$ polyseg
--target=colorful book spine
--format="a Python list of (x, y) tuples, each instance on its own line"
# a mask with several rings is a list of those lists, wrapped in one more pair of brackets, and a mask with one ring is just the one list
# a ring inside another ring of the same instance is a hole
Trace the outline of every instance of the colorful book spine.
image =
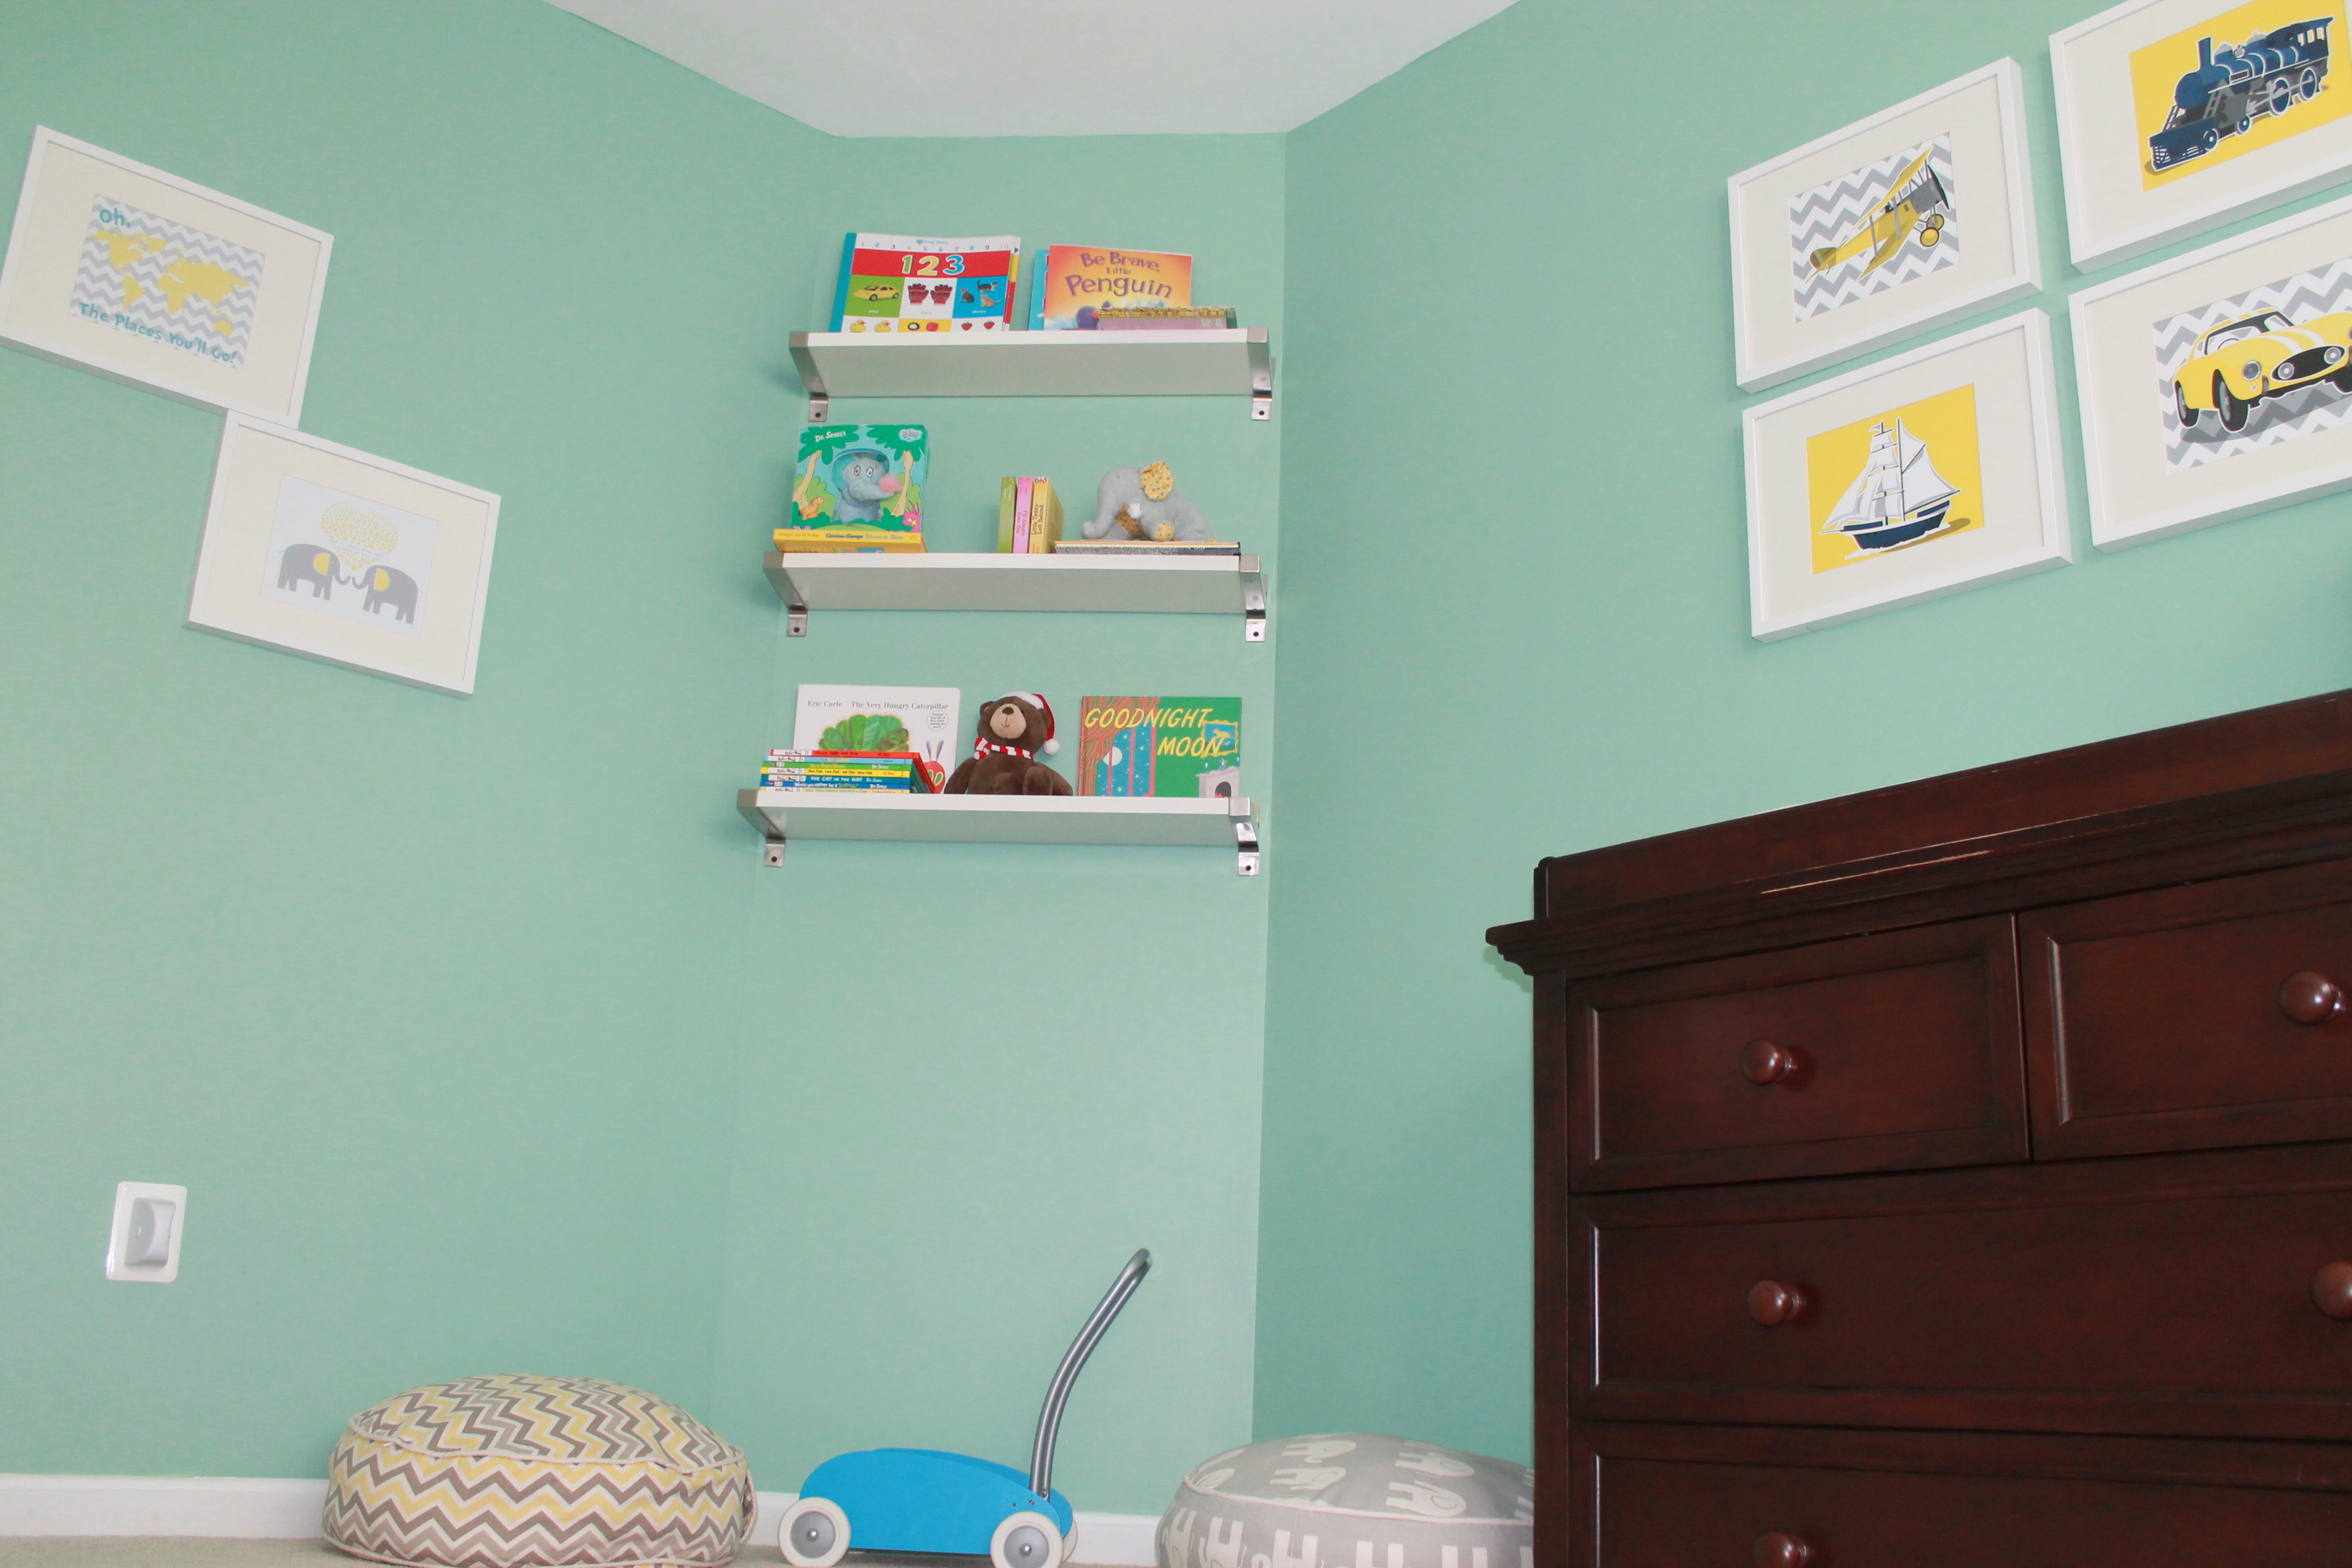
[(1031, 510), (1034, 481), (1033, 478), (1022, 477), (1017, 479), (1013, 549), (1014, 553), (1028, 553), (1030, 550)]
[(1051, 479), (1038, 478), (1034, 480), (1029, 518), (1029, 534), (1026, 552), (1033, 554), (1052, 554), (1062, 539), (1065, 521), (1064, 509)]
[(998, 551), (1003, 553), (1013, 553), (1015, 507), (1018, 481), (1016, 478), (1008, 476), (1001, 479)]

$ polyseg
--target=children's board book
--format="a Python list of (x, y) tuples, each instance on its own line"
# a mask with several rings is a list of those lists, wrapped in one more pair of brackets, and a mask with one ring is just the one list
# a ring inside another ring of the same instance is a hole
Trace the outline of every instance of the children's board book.
[(998, 547), (1000, 553), (1050, 554), (1058, 551), (1065, 524), (1065, 509), (1050, 478), (1034, 477), (1007, 477), (1001, 481)]
[(1191, 305), (1192, 258), (1189, 255), (1115, 249), (1102, 247), (1049, 246), (1033, 281), (1030, 324), (1033, 330), (1095, 330), (1097, 310), (1106, 306), (1182, 307)]
[(1235, 797), (1242, 795), (1239, 750), (1242, 701), (1239, 698), (1152, 697), (1086, 697), (1081, 700), (1076, 790), (1080, 795)]
[(950, 754), (961, 734), (960, 689), (803, 684), (800, 686), (791, 750), (811, 753), (821, 751), (914, 752), (938, 781), (945, 781)]
[(803, 427), (790, 517), (776, 535), (778, 550), (922, 550), (922, 495), (928, 469), (928, 437), (921, 426), (824, 425)]
[(837, 297), (835, 331), (844, 332), (903, 333), (993, 332), (1012, 330), (1013, 298), (1018, 277), (1021, 241), (1013, 236), (950, 239), (854, 233), (845, 237)]

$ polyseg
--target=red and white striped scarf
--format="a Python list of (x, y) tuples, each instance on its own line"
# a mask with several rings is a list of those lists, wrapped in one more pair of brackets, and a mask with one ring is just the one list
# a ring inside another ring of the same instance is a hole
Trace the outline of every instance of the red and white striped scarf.
[(1034, 750), (994, 742), (983, 737), (975, 739), (974, 760), (992, 753), (1015, 756), (1034, 762), (1036, 753)]

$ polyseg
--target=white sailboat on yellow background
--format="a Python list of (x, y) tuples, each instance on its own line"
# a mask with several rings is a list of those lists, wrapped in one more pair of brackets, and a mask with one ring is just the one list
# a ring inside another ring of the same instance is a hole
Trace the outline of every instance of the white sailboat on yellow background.
[(1863, 552), (1885, 550), (1923, 539), (1948, 526), (1948, 508), (1960, 492), (1935, 469), (1927, 447), (1897, 418), (1891, 428), (1883, 421), (1871, 426), (1869, 453), (1863, 471), (1846, 489), (1820, 528), (1822, 532), (1844, 534)]

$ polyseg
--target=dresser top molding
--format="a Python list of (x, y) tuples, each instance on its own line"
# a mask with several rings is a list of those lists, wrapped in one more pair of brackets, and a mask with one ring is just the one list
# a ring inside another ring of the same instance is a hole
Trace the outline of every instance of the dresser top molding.
[(1487, 941), (1525, 971), (1578, 978), (2082, 899), (2352, 855), (2352, 691), (2340, 691), (1540, 861), (1534, 874), (1537, 918), (1490, 928)]

